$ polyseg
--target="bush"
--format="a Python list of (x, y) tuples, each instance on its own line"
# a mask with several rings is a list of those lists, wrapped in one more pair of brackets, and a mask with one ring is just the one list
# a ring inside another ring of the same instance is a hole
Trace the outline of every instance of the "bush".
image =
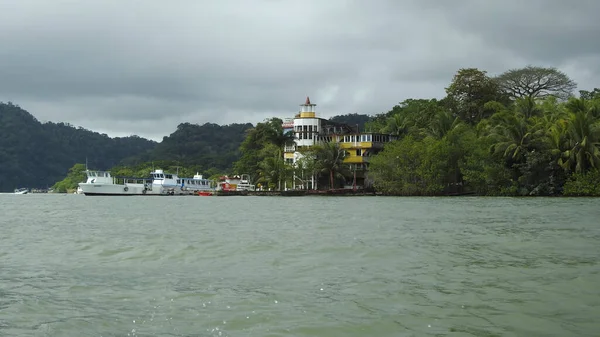
[(596, 170), (585, 173), (577, 173), (572, 175), (565, 184), (563, 194), (566, 196), (600, 196), (600, 171)]

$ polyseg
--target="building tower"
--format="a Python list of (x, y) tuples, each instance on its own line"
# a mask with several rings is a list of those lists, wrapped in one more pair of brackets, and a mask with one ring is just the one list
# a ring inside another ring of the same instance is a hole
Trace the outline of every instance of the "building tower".
[(307, 95), (305, 103), (300, 105), (301, 109), (300, 113), (296, 115), (293, 122), (294, 128), (296, 146), (302, 147), (307, 146), (313, 146), (316, 140), (316, 136), (320, 130), (320, 119), (316, 117), (315, 108), (316, 104), (312, 104), (309, 97)]
[(315, 118), (316, 114), (314, 108), (317, 104), (311, 104), (310, 99), (307, 95), (305, 103), (300, 105), (302, 107), (300, 113), (300, 118)]

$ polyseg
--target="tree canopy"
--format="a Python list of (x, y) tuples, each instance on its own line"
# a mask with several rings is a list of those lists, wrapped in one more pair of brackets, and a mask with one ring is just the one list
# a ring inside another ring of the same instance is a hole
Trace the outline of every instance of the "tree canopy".
[(505, 72), (496, 77), (495, 81), (501, 89), (513, 99), (520, 98), (541, 98), (554, 97), (565, 100), (571, 96), (573, 91), (578, 85), (564, 73), (556, 68), (549, 68), (530, 66), (518, 69), (512, 69)]

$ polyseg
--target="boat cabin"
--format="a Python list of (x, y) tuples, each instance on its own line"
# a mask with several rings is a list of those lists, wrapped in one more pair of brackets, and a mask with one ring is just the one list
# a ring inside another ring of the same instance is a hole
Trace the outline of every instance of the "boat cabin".
[(113, 179), (110, 174), (110, 172), (105, 171), (85, 170), (87, 177), (86, 183), (91, 184), (112, 184), (114, 183)]

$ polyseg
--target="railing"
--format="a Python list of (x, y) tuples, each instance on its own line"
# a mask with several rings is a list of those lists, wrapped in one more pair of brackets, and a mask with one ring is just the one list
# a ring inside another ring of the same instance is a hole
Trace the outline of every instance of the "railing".
[(294, 146), (285, 146), (284, 148), (284, 152), (294, 152), (296, 151), (296, 147)]

